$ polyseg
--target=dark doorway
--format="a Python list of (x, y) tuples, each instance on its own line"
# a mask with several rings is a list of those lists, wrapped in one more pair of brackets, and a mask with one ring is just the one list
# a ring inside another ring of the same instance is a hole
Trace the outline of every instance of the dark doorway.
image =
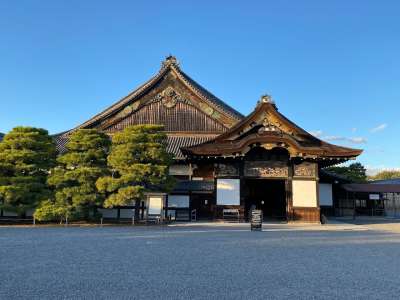
[[(192, 213), (196, 213), (196, 219), (199, 220), (209, 220), (213, 218), (212, 208), (215, 201), (213, 201), (214, 198), (212, 194), (208, 193), (193, 193), (191, 196), (191, 205)], [(195, 212), (192, 211), (195, 210)]]
[(263, 211), (264, 220), (275, 220), (286, 221), (286, 197), (285, 180), (259, 179), (245, 179), (244, 184), (245, 204), (246, 214), (247, 216), (252, 206)]

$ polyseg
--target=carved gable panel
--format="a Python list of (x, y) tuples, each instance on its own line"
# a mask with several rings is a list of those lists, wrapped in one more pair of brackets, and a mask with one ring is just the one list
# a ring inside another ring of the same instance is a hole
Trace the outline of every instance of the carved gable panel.
[(139, 124), (161, 124), (165, 125), (165, 130), (170, 131), (189, 131), (212, 132), (223, 133), (236, 122), (225, 114), (213, 107), (203, 99), (199, 98), (192, 90), (175, 77), (173, 73), (169, 73), (155, 86), (133, 102), (127, 105), (114, 115), (110, 116), (96, 127), (109, 132), (114, 132), (122, 129), (127, 126)]
[(160, 124), (164, 125), (166, 131), (188, 131), (211, 132), (223, 132), (227, 129), (222, 124), (202, 112), (192, 105), (178, 101), (172, 105), (169, 101), (167, 105), (161, 101), (158, 101), (144, 106), (137, 111), (130, 114), (116, 123), (105, 129), (106, 131), (113, 132), (121, 130), (128, 126), (140, 124)]

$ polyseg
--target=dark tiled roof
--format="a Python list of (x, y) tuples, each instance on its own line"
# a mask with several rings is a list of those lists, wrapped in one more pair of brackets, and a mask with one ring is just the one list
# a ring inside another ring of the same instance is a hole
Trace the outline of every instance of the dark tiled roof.
[(175, 192), (204, 191), (214, 191), (214, 181), (205, 181), (201, 180), (197, 181), (197, 180), (192, 181), (186, 180), (188, 181), (178, 181), (174, 189)]
[(392, 178), (394, 179), (378, 180), (372, 181), (369, 183), (374, 184), (400, 184), (400, 178)]
[(324, 169), (321, 169), (319, 174), (320, 180), (320, 182), (333, 182), (337, 181), (342, 184), (347, 183), (351, 183), (351, 179), (350, 181), (346, 176), (334, 173)]
[(0, 134), (0, 140), (1, 142), (5, 134), (1, 133)]
[[(175, 155), (175, 159), (183, 159), (185, 158), (180, 149), (180, 148), (184, 147), (188, 147), (203, 143), (215, 137), (215, 135), (193, 135), (189, 136), (169, 135), (167, 138), (167, 151)], [(56, 140), (56, 145), (57, 149), (61, 154), (66, 152), (66, 145), (68, 141), (68, 133), (63, 133), (58, 135), (54, 136), (55, 142)]]
[(174, 154), (175, 158), (178, 159), (182, 159), (185, 157), (181, 151), (180, 149), (183, 147), (188, 147), (200, 144), (210, 140), (214, 138), (216, 136), (214, 135), (204, 135), (182, 136), (177, 136), (173, 135), (167, 137), (167, 151), (170, 153)]
[(363, 184), (345, 184), (341, 186), (347, 191), (354, 192), (377, 193), (400, 193), (400, 184), (372, 184), (367, 183)]

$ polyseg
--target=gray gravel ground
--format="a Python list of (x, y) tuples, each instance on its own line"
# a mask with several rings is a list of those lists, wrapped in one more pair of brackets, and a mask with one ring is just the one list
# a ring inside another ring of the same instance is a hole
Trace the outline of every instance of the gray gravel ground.
[(249, 232), (247, 226), (213, 227), (165, 227), (43, 228), (0, 228), (0, 299), (223, 299), (269, 299), (274, 298), (307, 299), (331, 298), (400, 299), (400, 234), (365, 230), (355, 226), (351, 229), (332, 226), (328, 230), (321, 226), (321, 230), (311, 230), (281, 225), (276, 225), (263, 232)]

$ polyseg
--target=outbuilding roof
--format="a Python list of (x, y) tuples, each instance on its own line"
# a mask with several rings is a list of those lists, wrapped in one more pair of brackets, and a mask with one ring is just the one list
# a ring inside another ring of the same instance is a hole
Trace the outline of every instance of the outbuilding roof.
[(400, 184), (400, 178), (392, 178), (394, 179), (378, 180), (372, 181), (369, 183), (374, 184)]
[(345, 184), (341, 186), (347, 191), (352, 192), (356, 192), (377, 193), (400, 193), (400, 184), (375, 184), (365, 183), (363, 184)]

